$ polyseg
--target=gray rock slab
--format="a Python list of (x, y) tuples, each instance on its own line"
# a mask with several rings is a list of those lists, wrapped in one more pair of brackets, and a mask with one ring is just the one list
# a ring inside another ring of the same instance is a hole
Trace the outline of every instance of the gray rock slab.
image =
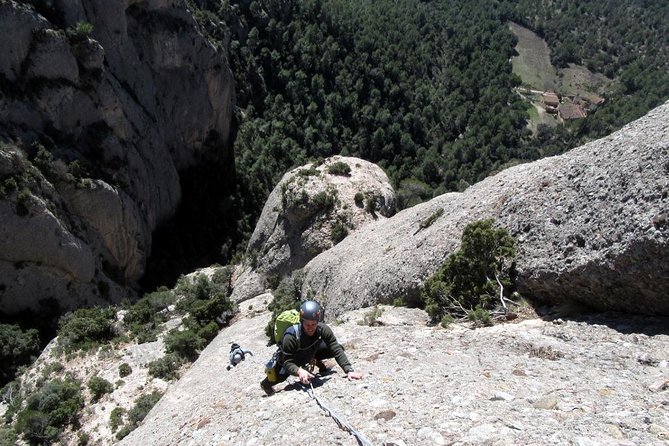
[[(476, 330), (460, 324), (448, 329), (426, 325), (411, 309), (382, 307), (385, 317), (398, 323), (371, 327), (360, 324), (368, 308), (346, 314), (332, 327), (357, 370), (365, 374), (362, 381), (348, 382), (340, 369), (313, 385), (316, 396), (375, 445), (573, 444), (666, 445), (667, 410), (667, 390), (650, 390), (653, 384), (669, 377), (666, 361), (669, 355), (668, 321), (664, 318), (602, 314), (567, 320), (560, 324), (535, 318)], [(270, 314), (261, 308), (267, 295), (243, 312), (246, 316), (221, 333), (180, 381), (171, 387), (141, 425), (119, 444), (210, 445), (256, 445), (299, 444), (319, 439), (323, 444), (358, 445), (354, 437), (342, 429), (298, 386), (278, 385), (276, 394), (267, 398), (258, 385), (263, 376), (263, 364), (275, 349), (265, 345), (263, 330)], [(254, 355), (229, 371), (225, 370), (231, 341), (253, 350)], [(535, 354), (537, 345), (550, 345), (562, 354), (557, 360)], [(629, 329), (621, 332), (615, 328), (620, 323), (628, 324)], [(653, 357), (660, 360), (651, 364), (638, 358)]]

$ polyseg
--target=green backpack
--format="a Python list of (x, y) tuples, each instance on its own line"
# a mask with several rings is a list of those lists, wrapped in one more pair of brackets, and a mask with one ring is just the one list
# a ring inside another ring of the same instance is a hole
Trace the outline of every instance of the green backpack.
[(284, 311), (277, 316), (274, 326), (273, 334), (275, 343), (280, 346), (285, 332), (287, 328), (296, 324), (300, 324), (300, 315), (299, 311), (294, 309)]

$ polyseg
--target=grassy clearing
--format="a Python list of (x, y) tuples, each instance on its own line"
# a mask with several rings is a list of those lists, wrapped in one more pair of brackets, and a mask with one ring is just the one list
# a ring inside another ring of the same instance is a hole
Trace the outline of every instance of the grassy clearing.
[(546, 42), (532, 31), (510, 21), (509, 28), (519, 40), (515, 48), (518, 55), (511, 59), (513, 72), (521, 78), (523, 85), (527, 90), (519, 89), (519, 93), (530, 103), (527, 109), (529, 118), (527, 126), (536, 136), (540, 125), (546, 125), (552, 128), (560, 123), (561, 119), (546, 112), (540, 91), (554, 91), (563, 97), (568, 96), (578, 95), (593, 103), (599, 102), (603, 94), (615, 87), (614, 82), (601, 74), (592, 72), (584, 66), (571, 64), (566, 68), (557, 70), (552, 64), (550, 58), (550, 50)]
[(555, 90), (557, 86), (557, 73), (550, 60), (550, 50), (546, 42), (533, 32), (510, 21), (509, 28), (519, 40), (515, 48), (518, 55), (511, 59), (513, 72), (521, 78), (523, 84), (531, 88), (542, 90)]
[(544, 91), (552, 90), (564, 96), (579, 95), (594, 102), (601, 95), (613, 87), (613, 81), (598, 73), (594, 73), (583, 66), (571, 64), (566, 68), (557, 70), (550, 62), (550, 49), (545, 41), (532, 31), (510, 21), (509, 28), (519, 40), (515, 48), (518, 55), (511, 59), (513, 72), (520, 77), (524, 85), (530, 88)]
[(527, 112), (529, 116), (528, 127), (532, 132), (535, 136), (537, 133), (538, 127), (540, 124), (544, 124), (550, 127), (554, 127), (558, 125), (558, 120), (552, 115), (545, 112), (544, 108), (536, 104), (532, 104), (528, 107)]
[(594, 73), (584, 66), (570, 64), (568, 68), (559, 69), (559, 85), (558, 90), (564, 94), (573, 95), (579, 95), (594, 102), (600, 96), (604, 93), (612, 89), (614, 85), (614, 81), (599, 73)]

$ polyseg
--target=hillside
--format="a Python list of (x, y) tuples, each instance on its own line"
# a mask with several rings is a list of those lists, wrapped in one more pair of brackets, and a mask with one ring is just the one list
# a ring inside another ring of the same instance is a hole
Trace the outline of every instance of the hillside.
[[(240, 177), (250, 207), (245, 209), (252, 217), (245, 231), (252, 233), (254, 219), (283, 172), (310, 159), (335, 155), (354, 156), (379, 164), (388, 174), (397, 192), (399, 210), (443, 193), (461, 190), (505, 166), (559, 153), (608, 134), (669, 99), (666, 58), (669, 12), (664, 4), (624, 1), (610, 7), (610, 2), (596, 1), (576, 5), (573, 1), (429, 2), (410, 0), (371, 2), (326, 1), (318, 2), (263, 2), (232, 4), (224, 10), (204, 5), (201, 9), (208, 31), (222, 40), (230, 30), (232, 68), (237, 78), (250, 80), (239, 92), (240, 132), (235, 142), (244, 174)], [(525, 126), (529, 107), (513, 90), (520, 80), (510, 68), (517, 39), (507, 27), (513, 21), (543, 39), (551, 54), (548, 63), (565, 73), (561, 80), (571, 93), (580, 91), (587, 77), (616, 80), (616, 88), (594, 89), (599, 96), (606, 92), (605, 103), (583, 121), (530, 134)], [(216, 18), (227, 23), (223, 30), (212, 25)]]
[[(342, 334), (357, 362), (372, 370), (385, 347), (357, 340), (355, 332), (377, 336), (348, 318), (375, 319), (374, 305), (393, 303), (423, 306), (420, 287), (459, 247), (464, 227), (476, 220), (492, 218), (518, 241), (508, 296), (522, 295), (547, 305), (576, 303), (601, 311), (623, 311), (628, 316), (594, 315), (554, 337), (577, 339), (579, 330), (612, 344), (622, 355), (602, 364), (606, 351), (586, 343), (581, 350), (563, 350), (586, 357), (594, 370), (635, 370), (642, 377), (610, 385), (622, 399), (578, 401), (576, 396), (561, 394), (568, 403), (550, 414), (553, 428), (568, 420), (555, 442), (664, 442), (667, 423), (655, 410), (666, 406), (666, 330), (641, 327), (643, 321), (662, 328), (669, 310), (668, 210), (669, 10), (666, 3), (598, 0), (579, 4), (571, 0), (472, 2), (301, 0), (215, 1), (211, 0), (97, 1), (1, 0), (0, 24), (7, 37), (0, 42), (0, 370), (5, 421), (0, 428), (0, 445), (16, 443), (14, 430), (34, 433), (32, 443), (53, 443), (66, 425), (64, 444), (110, 442), (133, 429), (165, 390), (173, 388), (146, 424), (172, 435), (215, 436), (220, 442), (271, 441), (267, 430), (252, 430), (260, 424), (272, 429), (281, 412), (253, 406), (250, 416), (233, 396), (207, 395), (253, 419), (249, 436), (233, 425), (225, 434), (213, 428), (235, 414), (197, 398), (226, 352), (221, 340), (202, 351), (223, 326), (235, 322), (219, 339), (243, 339), (267, 357), (261, 328), (277, 307), (314, 295), (326, 305), (330, 319), (345, 318)], [(435, 370), (426, 384), (413, 376), (420, 368), (396, 355), (380, 380), (362, 389), (365, 413), (346, 412), (379, 442), (486, 442), (523, 431), (517, 442), (539, 441), (536, 414), (525, 412), (527, 421), (499, 427), (485, 405), (469, 405), (467, 392), (452, 400), (428, 390), (436, 382), (457, 393)], [(584, 119), (527, 131), (528, 103), (521, 98), (511, 59), (518, 43), (508, 24), (521, 25), (551, 53), (540, 55), (546, 67), (557, 67), (557, 87), (581, 88), (584, 79), (602, 74), (615, 82), (601, 94), (606, 101)], [(381, 336), (419, 357), (412, 336), (442, 341), (435, 352), (444, 364), (453, 344), (464, 357), (469, 346), (484, 349), (463, 334), (471, 327), (455, 325), (452, 332), (426, 324), (422, 311), (383, 309), (403, 326)], [(458, 431), (453, 418), (436, 428), (427, 421), (435, 416), (400, 387), (414, 378), (427, 402), (441, 408), (463, 403), (473, 430), (484, 419), (493, 434)], [(193, 402), (199, 429), (188, 431), (192, 418), (163, 428), (163, 417), (189, 398), (188, 383), (200, 386)], [(219, 261), (212, 278), (191, 284), (188, 299), (158, 285), (174, 285), (178, 276)], [(525, 331), (540, 341), (553, 322), (534, 319), (505, 327), (510, 344)], [(534, 405), (519, 377), (493, 400)], [(35, 367), (24, 370), (58, 330), (73, 350), (53, 357), (54, 342)], [(540, 369), (537, 377), (561, 372), (568, 383), (578, 383), (588, 364), (568, 370)], [(397, 397), (403, 406), (420, 406), (415, 418), (403, 418), (385, 402)], [(518, 348), (517, 363), (529, 354), (556, 356), (538, 340), (538, 350)], [(631, 401), (644, 418), (618, 411), (606, 403)], [(240, 392), (255, 396), (258, 369), (253, 367)], [(332, 379), (335, 401), (354, 398), (340, 380)], [(377, 402), (395, 372), (405, 380)], [(344, 444), (349, 438), (321, 423), (317, 425)], [(495, 327), (480, 331), (491, 346)], [(598, 404), (617, 416), (603, 421)], [(215, 381), (238, 390), (238, 381)], [(232, 300), (243, 305), (235, 320)], [(487, 376), (472, 360), (465, 366)], [(621, 318), (632, 320), (632, 338)], [(529, 384), (540, 395), (542, 379)], [(604, 372), (589, 377), (607, 383)], [(461, 390), (475, 392), (478, 381)], [(137, 432), (149, 441), (156, 433)], [(599, 331), (601, 323), (618, 329)]]
[[(653, 444), (667, 439), (667, 417), (661, 410), (667, 391), (668, 240), (666, 180), (669, 152), (668, 103), (611, 135), (561, 155), (505, 170), (459, 194), (447, 194), (387, 218), (367, 222), (337, 244), (317, 255), (305, 266), (300, 287), (292, 285), (299, 298), (317, 295), (356, 367), (367, 374), (363, 383), (350, 384), (333, 374), (316, 390), (377, 443), (411, 444), (452, 441), (479, 444), (506, 439), (510, 443), (540, 442), (543, 437), (559, 442), (612, 441)], [(240, 311), (217, 336), (218, 325), (205, 317), (213, 311), (220, 321), (223, 301), (241, 286), (241, 278), (225, 266), (209, 270), (212, 282), (197, 280), (177, 293), (189, 297), (190, 316), (176, 317), (184, 307), (169, 290), (150, 294), (139, 308), (86, 313), (60, 333), (66, 346), (86, 332), (97, 342), (89, 354), (52, 355), (53, 347), (17, 382), (2, 390), (20, 429), (51, 440), (60, 435), (59, 429), (40, 430), (51, 401), (64, 401), (65, 444), (86, 441), (108, 444), (129, 433), (122, 444), (208, 444), (212, 442), (273, 444), (277, 435), (292, 439), (303, 416), (314, 413), (305, 400), (295, 410), (297, 421), (286, 417), (285, 404), (295, 398), (289, 390), (264, 399), (258, 386), (264, 361), (272, 354), (264, 333), (275, 299), (286, 292), (276, 288), (273, 294), (237, 294)], [(516, 267), (518, 291), (547, 303), (535, 312), (526, 305), (514, 305), (504, 318), (514, 322), (473, 330), (470, 324), (433, 325), (423, 310), (377, 306), (399, 297), (414, 304), (421, 283), (456, 249), (464, 224), (474, 219), (491, 217), (493, 212), (520, 242)], [(353, 442), (324, 416), (308, 426), (305, 436), (319, 431), (343, 445)], [(255, 353), (237, 367), (226, 369), (228, 353), (233, 341)], [(284, 188), (297, 198), (326, 183), (315, 179)], [(295, 208), (270, 208), (265, 228)], [(178, 327), (182, 326), (148, 342), (153, 329)], [(13, 432), (8, 425), (0, 433), (11, 445)], [(131, 321), (129, 331), (143, 334), (132, 339), (123, 327)], [(213, 341), (203, 350), (200, 336)], [(289, 245), (289, 239), (263, 237)], [(32, 410), (21, 406), (21, 398), (26, 398)], [(587, 311), (587, 306), (600, 309), (599, 315)], [(443, 413), (443, 406), (462, 409)], [(612, 314), (611, 309), (624, 310), (629, 314)], [(160, 399), (143, 423), (144, 415)]]
[[(405, 209), (449, 191), (460, 191), (507, 166), (559, 153), (593, 138), (603, 136), (668, 99), (666, 9), (653, 3), (622, 2), (608, 9), (601, 0), (574, 7), (569, 1), (496, 3), (395, 1), (272, 1), (238, 2), (186, 1), (125, 4), (116, 0), (98, 4), (10, 0), (0, 3), (0, 20), (9, 37), (0, 46), (0, 103), (3, 118), (0, 127), (0, 281), (0, 316), (28, 328), (43, 320), (42, 330), (54, 330), (57, 316), (79, 306), (118, 302), (175, 282), (179, 275), (216, 262), (226, 264), (242, 254), (270, 193), (282, 175), (292, 168), (335, 155), (352, 156), (377, 164), (385, 171), (396, 192), (397, 210)], [(527, 132), (528, 106), (514, 90), (519, 82), (510, 62), (517, 40), (507, 27), (510, 20), (543, 37), (551, 51), (551, 63), (560, 69), (576, 64), (620, 82), (594, 114), (571, 125)]]

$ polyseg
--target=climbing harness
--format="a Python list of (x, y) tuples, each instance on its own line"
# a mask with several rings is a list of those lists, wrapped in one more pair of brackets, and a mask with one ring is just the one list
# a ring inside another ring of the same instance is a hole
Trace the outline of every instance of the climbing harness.
[(371, 442), (365, 438), (363, 434), (358, 431), (349, 423), (333, 410), (319, 398), (315, 394), (312, 384), (307, 385), (302, 384), (302, 389), (325, 411), (327, 416), (331, 417), (335, 421), (339, 428), (346, 431), (355, 437), (360, 446), (373, 446)]

